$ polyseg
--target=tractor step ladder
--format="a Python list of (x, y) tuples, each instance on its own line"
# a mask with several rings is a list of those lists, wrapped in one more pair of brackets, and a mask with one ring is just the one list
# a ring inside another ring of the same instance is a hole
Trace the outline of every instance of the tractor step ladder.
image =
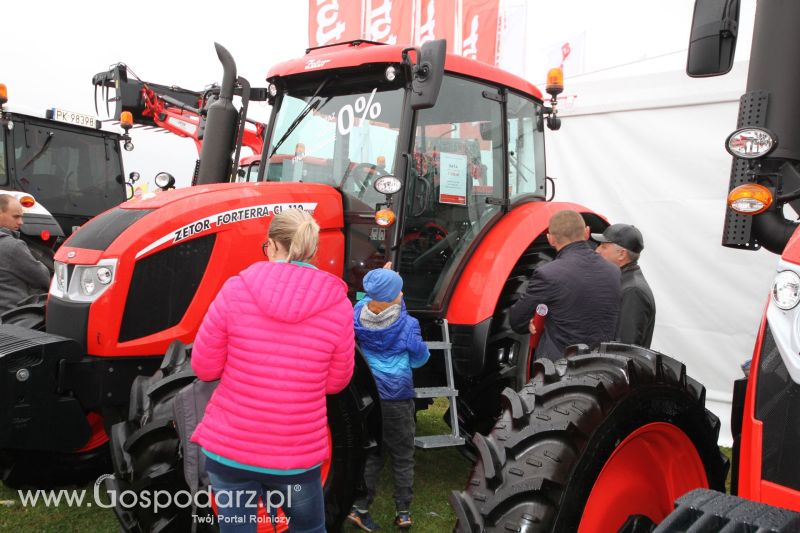
[(446, 377), (446, 387), (433, 387), (415, 388), (415, 398), (434, 398), (443, 397), (448, 398), (449, 405), (450, 423), (452, 430), (450, 434), (415, 437), (415, 446), (425, 449), (464, 445), (465, 439), (460, 436), (456, 400), (459, 391), (455, 388), (451, 346), (447, 319), (442, 319), (442, 341), (425, 342), (429, 350), (438, 350), (444, 352)]

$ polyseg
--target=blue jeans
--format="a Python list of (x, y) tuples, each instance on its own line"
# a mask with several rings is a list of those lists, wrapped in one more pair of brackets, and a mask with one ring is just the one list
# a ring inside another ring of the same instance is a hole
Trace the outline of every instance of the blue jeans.
[[(260, 497), (271, 520), (266, 525), (275, 525), (275, 530), (281, 524), (277, 522), (277, 508), (281, 509), (288, 520), (289, 532), (294, 533), (325, 533), (324, 498), (320, 476), (316, 477), (314, 481), (308, 481), (308, 474), (279, 476), (267, 476), (276, 480), (264, 483), (263, 474), (254, 474), (259, 480), (251, 478), (245, 470), (240, 477), (230, 477), (208, 472), (211, 486), (216, 498), (220, 533), (253, 533), (257, 531), (258, 524), (257, 513), (257, 502)], [(305, 481), (297, 483), (298, 476), (303, 476)]]

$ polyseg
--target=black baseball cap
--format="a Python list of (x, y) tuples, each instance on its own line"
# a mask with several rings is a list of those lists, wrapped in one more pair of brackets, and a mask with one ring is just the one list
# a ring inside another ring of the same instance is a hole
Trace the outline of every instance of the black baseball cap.
[(635, 226), (621, 223), (609, 226), (602, 234), (598, 233), (591, 233), (592, 240), (602, 243), (614, 243), (634, 253), (640, 253), (644, 247), (642, 234)]

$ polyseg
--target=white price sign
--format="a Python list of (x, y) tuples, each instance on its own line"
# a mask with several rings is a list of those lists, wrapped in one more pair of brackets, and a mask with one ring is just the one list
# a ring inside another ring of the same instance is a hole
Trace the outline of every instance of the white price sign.
[(61, 109), (57, 108), (51, 108), (47, 114), (50, 119), (65, 123), (98, 129), (98, 120), (93, 116)]
[(467, 205), (467, 158), (465, 155), (452, 153), (440, 152), (439, 156), (440, 174), (440, 186), (439, 203), (459, 205), (463, 206)]

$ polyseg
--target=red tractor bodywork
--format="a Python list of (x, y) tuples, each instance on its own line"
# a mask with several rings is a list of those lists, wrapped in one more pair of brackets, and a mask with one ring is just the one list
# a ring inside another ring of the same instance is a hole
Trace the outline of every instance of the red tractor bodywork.
[[(768, 410), (774, 410), (782, 414), (785, 426), (792, 426), (791, 408), (785, 403), (794, 401), (788, 395), (797, 388), (791, 384), (791, 377), (785, 375), (786, 363), (770, 363), (787, 356), (796, 358), (796, 354), (788, 354), (777, 346), (774, 337), (782, 333), (770, 331), (770, 313), (791, 316), (791, 312), (778, 309), (769, 298), (759, 328), (750, 366), (750, 374), (747, 382), (741, 428), (741, 441), (738, 460), (738, 495), (744, 498), (800, 512), (800, 486), (791, 477), (775, 478), (776, 453), (783, 457), (790, 450), (782, 448), (782, 443), (775, 441), (775, 430), (765, 432), (765, 424), (775, 426), (775, 419), (769, 416)], [(800, 232), (796, 232), (787, 245), (781, 257), (782, 262), (800, 265)], [(764, 380), (774, 380), (774, 369), (783, 367), (784, 380), (783, 389), (778, 389)], [(792, 435), (796, 431), (790, 427), (777, 429), (779, 433)], [(764, 404), (771, 401), (773, 406), (766, 408)], [(779, 322), (776, 327), (783, 329)], [(786, 460), (793, 463), (793, 459)]]
[[(314, 184), (263, 183), (259, 184), (221, 184), (175, 190), (127, 202), (117, 209), (153, 211), (127, 228), (104, 250), (78, 248), (69, 243), (59, 251), (56, 260), (68, 264), (95, 264), (102, 259), (116, 259), (118, 263), (113, 284), (89, 307), (86, 346), (88, 355), (104, 357), (120, 357), (163, 353), (175, 338), (187, 343), (192, 341), (211, 301), (226, 280), (256, 261), (264, 260), (262, 245), (271, 216), (282, 209), (301, 207), (313, 212), (322, 230), (318, 263), (321, 268), (342, 276), (343, 246), (341, 196), (332, 188)], [(171, 327), (146, 336), (126, 341), (120, 340), (120, 331), (125, 321), (125, 307), (136, 263), (171, 246), (210, 235), (216, 240), (208, 262), (219, 267), (203, 272), (202, 282), (180, 320)], [(80, 231), (90, 233), (105, 221), (99, 216)], [(53, 301), (51, 305), (58, 306), (59, 302)]]

